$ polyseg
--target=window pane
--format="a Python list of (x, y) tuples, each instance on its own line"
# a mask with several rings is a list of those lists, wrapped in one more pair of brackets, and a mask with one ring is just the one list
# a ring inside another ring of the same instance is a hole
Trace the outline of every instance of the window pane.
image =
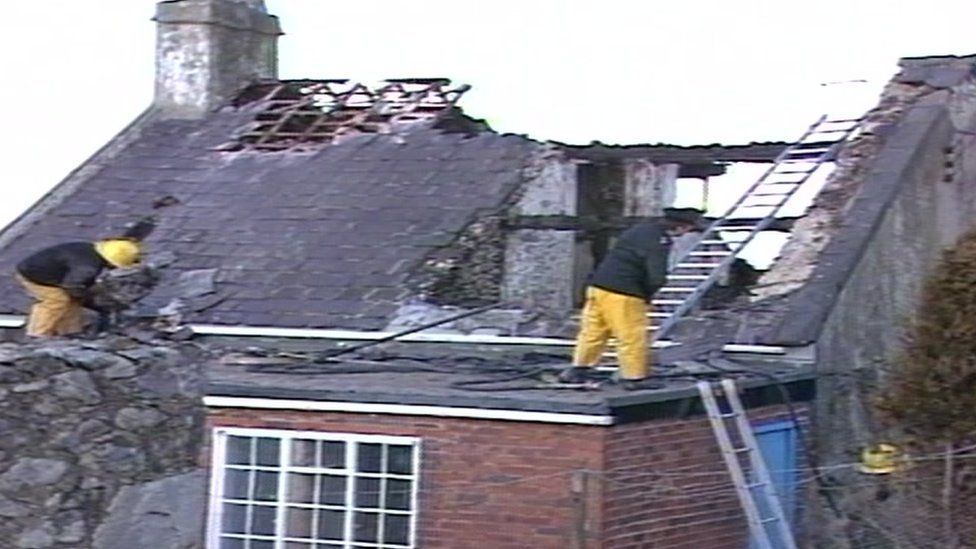
[(345, 505), (346, 497), (346, 477), (334, 475), (323, 475), (319, 476), (320, 486), (319, 503), (327, 505)]
[(257, 455), (256, 464), (264, 466), (280, 466), (279, 458), (280, 454), (279, 450), (280, 446), (280, 440), (269, 438), (257, 438)]
[(368, 472), (377, 473), (381, 472), (381, 457), (382, 445), (378, 444), (367, 443), (358, 445), (358, 465), (357, 470), (360, 472)]
[(384, 515), (384, 542), (404, 545), (408, 545), (409, 529), (409, 525), (410, 517), (405, 515)]
[(250, 472), (247, 470), (233, 469), (226, 469), (224, 479), (224, 493), (223, 497), (229, 499), (248, 499), (249, 495), (249, 484)]
[(253, 499), (260, 501), (276, 501), (278, 498), (278, 485), (279, 473), (272, 471), (257, 471), (255, 478), (255, 489)]
[(246, 519), (246, 505), (234, 504), (223, 504), (222, 511), (222, 524), (221, 531), (224, 533), (245, 533)]
[(261, 535), (275, 535), (276, 513), (276, 508), (267, 506), (252, 506), (252, 518), (251, 533)]
[(250, 542), (249, 549), (274, 549), (274, 541), (256, 540), (251, 540)]
[(312, 523), (314, 511), (310, 509), (290, 507), (286, 509), (286, 531), (285, 533), (287, 537), (304, 538), (312, 538)]
[(244, 541), (240, 539), (232, 538), (221, 538), (220, 545), (220, 549), (244, 549)]
[(378, 533), (378, 519), (379, 515), (377, 513), (361, 512), (354, 512), (354, 522), (353, 541), (373, 542), (377, 541)]
[(412, 462), (413, 460), (413, 447), (409, 446), (395, 445), (387, 446), (388, 455), (387, 472), (393, 474), (412, 474), (413, 470)]
[(298, 439), (292, 442), (292, 453), (291, 457), (293, 466), (304, 467), (310, 467), (315, 465), (315, 460), (316, 440)]
[(322, 442), (320, 466), (328, 468), (345, 468), (345, 442), (326, 441)]
[(227, 449), (226, 464), (241, 464), (243, 465), (251, 464), (251, 445), (252, 437), (227, 436)]
[(380, 479), (376, 478), (369, 478), (357, 477), (355, 483), (355, 506), (362, 508), (378, 508), (380, 499)]
[(286, 501), (290, 503), (314, 503), (314, 489), (315, 475), (311, 474), (288, 473), (288, 477), (287, 496)]
[(411, 506), (411, 481), (395, 479), (387, 479), (386, 484), (386, 493), (385, 506), (388, 509), (401, 510), (410, 510)]
[(344, 537), (344, 531), (345, 511), (321, 510), (318, 513), (319, 518), (317, 538), (327, 540), (342, 540)]

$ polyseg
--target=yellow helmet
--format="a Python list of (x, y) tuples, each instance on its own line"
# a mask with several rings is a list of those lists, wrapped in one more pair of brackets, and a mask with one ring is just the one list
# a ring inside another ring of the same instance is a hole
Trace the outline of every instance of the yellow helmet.
[(907, 467), (907, 457), (900, 448), (892, 444), (886, 443), (879, 443), (863, 449), (861, 456), (861, 462), (858, 467), (859, 471), (866, 474), (882, 475), (897, 472)]
[(123, 268), (133, 266), (139, 262), (141, 250), (139, 244), (131, 240), (123, 239), (110, 239), (96, 242), (95, 245), (96, 250), (103, 259), (115, 267)]

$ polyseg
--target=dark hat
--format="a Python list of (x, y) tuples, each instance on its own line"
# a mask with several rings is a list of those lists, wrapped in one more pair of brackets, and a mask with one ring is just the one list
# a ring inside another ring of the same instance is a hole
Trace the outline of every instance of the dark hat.
[(707, 228), (707, 222), (704, 220), (702, 211), (695, 208), (664, 208), (663, 213), (666, 220), (674, 223), (678, 223), (692, 226), (699, 230), (703, 230)]

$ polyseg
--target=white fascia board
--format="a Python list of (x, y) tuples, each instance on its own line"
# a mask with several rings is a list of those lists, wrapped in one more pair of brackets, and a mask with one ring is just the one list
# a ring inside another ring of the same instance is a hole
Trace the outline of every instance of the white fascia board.
[[(190, 324), (190, 328), (194, 334), (220, 336), (264, 337), (351, 340), (377, 340), (393, 336), (397, 332), (381, 331), (360, 331), (332, 329), (285, 328), (265, 326), (241, 326), (198, 324)], [(504, 336), (472, 334), (430, 333), (411, 333), (398, 338), (395, 341), (410, 342), (493, 344), (511, 344), (569, 346), (575, 345), (575, 340), (539, 337), (515, 336)], [(658, 348), (669, 347), (676, 344), (670, 341), (654, 341), (653, 347)]]
[(0, 328), (17, 328), (22, 327), (25, 323), (26, 317), (18, 315), (0, 315)]
[(787, 352), (785, 347), (779, 346), (756, 345), (742, 344), (727, 344), (722, 347), (722, 351), (733, 353), (744, 353), (767, 354), (783, 355)]
[(205, 406), (215, 408), (265, 409), (376, 414), (408, 415), (531, 422), (608, 426), (614, 423), (614, 416), (562, 413), (540, 412), (439, 406), (384, 404), (332, 401), (319, 401), (219, 396), (205, 396), (203, 400)]

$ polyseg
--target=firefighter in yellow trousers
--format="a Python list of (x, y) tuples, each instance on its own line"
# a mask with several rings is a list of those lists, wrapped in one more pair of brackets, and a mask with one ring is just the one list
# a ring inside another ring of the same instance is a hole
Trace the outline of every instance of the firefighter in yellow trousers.
[(648, 302), (657, 290), (665, 284), (672, 238), (703, 228), (701, 211), (690, 208), (668, 208), (663, 217), (642, 222), (622, 232), (614, 245), (592, 274), (587, 287), (580, 329), (574, 349), (573, 367), (563, 372), (561, 381), (572, 383), (584, 381), (590, 368), (598, 363), (611, 336), (616, 339), (620, 379), (626, 386), (649, 377), (647, 329)]
[(29, 256), (18, 264), (16, 277), (35, 301), (31, 309), (27, 325), (27, 334), (36, 337), (70, 335), (83, 331), (83, 309), (95, 307), (89, 303), (89, 291), (100, 273), (106, 268), (129, 267), (138, 263), (141, 249), (138, 242), (127, 237), (90, 242), (67, 242), (43, 249)]

